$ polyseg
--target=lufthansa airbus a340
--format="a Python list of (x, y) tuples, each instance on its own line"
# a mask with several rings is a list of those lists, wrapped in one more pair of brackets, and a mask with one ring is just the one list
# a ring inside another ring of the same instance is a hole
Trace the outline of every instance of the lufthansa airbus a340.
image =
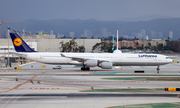
[(16, 33), (10, 33), (10, 35), (16, 51), (16, 54), (22, 57), (39, 62), (48, 64), (65, 65), (77, 65), (82, 66), (81, 70), (90, 70), (90, 67), (95, 67), (97, 66), (102, 68), (103, 69), (112, 69), (113, 66), (158, 66), (167, 64), (172, 62), (173, 60), (171, 59), (167, 56), (159, 54), (130, 54), (124, 53), (126, 54), (120, 53), (73, 53), (55, 52), (51, 52), (53, 53), (47, 52), (39, 52), (35, 51), (27, 45), (21, 37)]

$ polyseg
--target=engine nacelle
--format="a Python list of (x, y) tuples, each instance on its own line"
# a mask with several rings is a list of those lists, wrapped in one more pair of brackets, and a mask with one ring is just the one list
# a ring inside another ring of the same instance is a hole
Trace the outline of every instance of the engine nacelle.
[(94, 67), (98, 65), (98, 60), (88, 60), (84, 62), (84, 65), (90, 67)]
[(99, 68), (100, 67), (103, 69), (112, 69), (112, 65), (114, 65), (110, 62), (103, 62), (99, 64)]

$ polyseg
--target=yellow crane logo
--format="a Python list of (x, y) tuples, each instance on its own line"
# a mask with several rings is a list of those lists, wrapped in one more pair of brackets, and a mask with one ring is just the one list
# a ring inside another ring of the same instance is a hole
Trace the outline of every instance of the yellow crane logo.
[(22, 44), (22, 40), (20, 38), (16, 38), (15, 40), (14, 38), (14, 45), (16, 46), (20, 46)]

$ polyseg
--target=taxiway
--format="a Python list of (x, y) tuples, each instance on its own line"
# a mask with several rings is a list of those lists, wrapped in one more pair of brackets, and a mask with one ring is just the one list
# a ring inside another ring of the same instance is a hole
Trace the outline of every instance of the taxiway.
[[(159, 74), (156, 73), (156, 67), (128, 67), (114, 68), (111, 70), (103, 70), (98, 68), (94, 68), (90, 71), (80, 71), (79, 68), (72, 67), (70, 68), (63, 68), (59, 70), (52, 70), (51, 68), (41, 69), (33, 69), (29, 68), (19, 70), (9, 69), (0, 69), (0, 108), (17, 108), (21, 107), (32, 108), (82, 108), (103, 108), (107, 107), (111, 108), (116, 107), (122, 108), (128, 105), (147, 104), (153, 105), (156, 103), (169, 103), (167, 102), (176, 103), (177, 108), (180, 105), (175, 102), (179, 102), (180, 100), (177, 96), (180, 92), (180, 91), (164, 91), (164, 89), (169, 87), (174, 88), (180, 88), (180, 81), (178, 81), (180, 78), (180, 64), (171, 63), (167, 65), (162, 66)], [(134, 70), (145, 70), (145, 73), (134, 73)]]

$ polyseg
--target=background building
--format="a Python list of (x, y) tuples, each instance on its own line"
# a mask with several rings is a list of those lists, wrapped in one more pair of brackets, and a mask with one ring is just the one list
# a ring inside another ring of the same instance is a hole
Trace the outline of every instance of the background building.
[[(60, 46), (60, 42), (64, 41), (63, 42), (65, 43), (70, 41), (72, 39), (24, 39), (27, 44), (36, 51), (41, 52), (60, 52), (60, 49), (58, 49), (62, 46)], [(85, 48), (85, 52), (90, 52), (92, 51), (92, 47), (97, 43), (99, 43), (102, 41), (99, 39), (76, 39), (75, 42), (77, 42), (78, 47), (79, 46), (84, 46)], [(0, 39), (0, 53), (3, 55), (0, 55), (0, 57), (7, 53), (8, 49), (8, 39)], [(14, 48), (13, 43), (12, 45), (12, 41), (11, 39), (9, 40), (10, 52), (15, 51)]]
[(157, 39), (153, 39), (151, 40), (145, 40), (143, 46), (146, 47), (147, 46), (151, 48), (152, 47), (156, 47), (160, 44), (163, 44), (163, 46), (166, 46), (166, 41), (165, 40)]
[(107, 37), (108, 36), (107, 32), (107, 28), (102, 28), (101, 31), (101, 39), (103, 37)]
[(75, 32), (70, 32), (69, 35), (70, 37), (74, 38), (75, 34)]
[(139, 40), (131, 41), (123, 40), (119, 42), (118, 41), (118, 46), (119, 48), (124, 47), (128, 47), (126, 48), (131, 47), (135, 48), (138, 47), (142, 47), (143, 43), (144, 42)]
[[(71, 39), (38, 39), (37, 42), (38, 40), (37, 47), (37, 51), (42, 52), (60, 52), (60, 46), (61, 48), (60, 43), (61, 42), (63, 41), (63, 43), (69, 42)], [(85, 48), (85, 52), (90, 52), (92, 51), (92, 47), (97, 43), (99, 43), (102, 41), (99, 39), (76, 39), (75, 42), (77, 42), (78, 47), (79, 46), (84, 46)]]
[(84, 36), (82, 37), (91, 38), (92, 36), (92, 32), (90, 30), (86, 29), (86, 31), (85, 29), (83, 34)]
[(173, 31), (169, 31), (169, 38), (172, 39), (173, 37)]

